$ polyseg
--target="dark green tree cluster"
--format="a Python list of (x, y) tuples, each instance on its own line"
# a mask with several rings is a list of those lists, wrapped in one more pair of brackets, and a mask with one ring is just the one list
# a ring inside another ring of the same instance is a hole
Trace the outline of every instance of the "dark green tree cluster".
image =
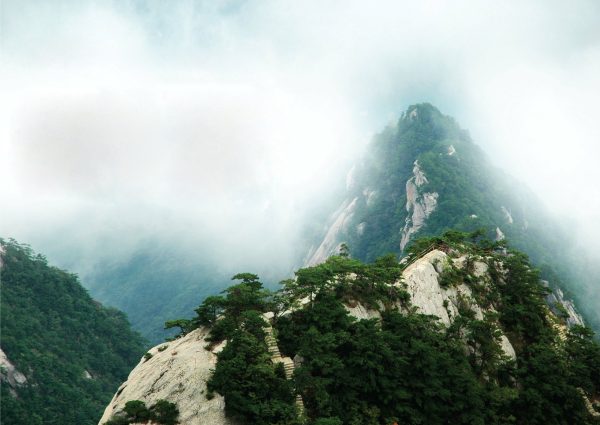
[(273, 294), (264, 288), (256, 275), (248, 273), (236, 274), (232, 279), (241, 281), (226, 289), (223, 296), (208, 297), (196, 310), (196, 317), (190, 320), (180, 320), (167, 322), (167, 326), (180, 326), (182, 335), (200, 326), (211, 327), (208, 339), (213, 344), (227, 339), (227, 345), (218, 355), (217, 367), (207, 385), (209, 399), (216, 392), (224, 396), (227, 415), (249, 424), (265, 425), (270, 424), (293, 424), (297, 417), (292, 384), (286, 378), (282, 364), (273, 364), (266, 342), (264, 328), (267, 324), (261, 315), (273, 307)]
[(133, 400), (126, 402), (122, 412), (116, 415), (103, 425), (118, 425), (141, 424), (150, 423), (164, 425), (175, 425), (179, 423), (177, 420), (179, 413), (177, 406), (173, 403), (160, 399), (148, 409), (144, 402), (139, 400)]
[(519, 395), (513, 407), (521, 419), (521, 423), (535, 424), (560, 423), (586, 423), (590, 420), (581, 396), (581, 390), (585, 389), (588, 395), (599, 395), (598, 378), (593, 377), (600, 366), (600, 346), (592, 340), (592, 329), (577, 327), (567, 332), (566, 340), (562, 340), (553, 325), (553, 317), (543, 300), (547, 290), (540, 282), (539, 272), (531, 267), (526, 256), (516, 251), (511, 251), (509, 255), (503, 258), (502, 269), (493, 269), (494, 287), (498, 294), (498, 310), (500, 322), (513, 343), (517, 354), (517, 360), (514, 377), (519, 384)]
[(116, 310), (104, 307), (90, 297), (75, 275), (48, 265), (44, 257), (36, 254), (28, 247), (11, 240), (0, 240), (5, 250), (2, 256), (3, 266), (0, 272), (2, 349), (14, 364), (27, 378), (26, 384), (12, 389), (4, 380), (1, 387), (2, 407), (2, 424), (10, 425), (65, 424), (95, 425), (119, 384), (125, 379), (144, 351), (142, 337), (132, 331), (124, 314)]
[(278, 329), (289, 355), (299, 355), (303, 363), (295, 372), (296, 383), (305, 403), (308, 417), (315, 422), (325, 419), (338, 420), (343, 424), (446, 423), (482, 424), (487, 422), (486, 396), (483, 386), (471, 371), (462, 346), (457, 340), (447, 338), (433, 318), (415, 314), (404, 315), (395, 310), (385, 312), (380, 322), (373, 320), (356, 320), (349, 316), (339, 299), (331, 294), (319, 294), (313, 308), (296, 312), (289, 318), (284, 316), (278, 320)]
[(207, 387), (209, 392), (217, 392), (225, 397), (226, 414), (248, 424), (266, 425), (271, 424), (294, 424), (297, 418), (292, 383), (286, 379), (282, 363), (273, 364), (265, 340), (265, 334), (262, 327), (266, 324), (258, 312), (251, 310), (241, 313), (238, 327), (228, 337), (228, 342), (223, 351), (218, 354), (218, 361), (214, 373), (208, 382)]
[(182, 336), (201, 326), (208, 326), (211, 330), (209, 340), (213, 342), (218, 342), (227, 338), (239, 327), (242, 314), (247, 311), (265, 312), (270, 309), (272, 295), (271, 291), (264, 289), (257, 275), (249, 273), (242, 273), (234, 275), (232, 280), (240, 280), (241, 282), (222, 291), (225, 296), (208, 296), (196, 310), (196, 316), (191, 319), (179, 319), (165, 322), (165, 328), (180, 327), (180, 332), (177, 337)]
[(372, 263), (367, 264), (355, 259), (350, 258), (345, 252), (343, 255), (333, 256), (327, 259), (324, 263), (311, 267), (300, 269), (296, 272), (296, 279), (283, 281), (283, 298), (294, 300), (306, 298), (312, 303), (315, 295), (322, 291), (332, 291), (339, 298), (349, 302), (359, 301), (371, 308), (378, 308), (380, 304), (392, 304), (396, 302), (408, 302), (409, 296), (401, 284), (395, 285), (401, 278), (402, 267), (392, 254), (375, 259)]

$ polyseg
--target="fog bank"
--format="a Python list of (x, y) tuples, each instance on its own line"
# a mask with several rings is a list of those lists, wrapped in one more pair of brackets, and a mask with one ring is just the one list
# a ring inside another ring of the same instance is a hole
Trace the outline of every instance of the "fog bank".
[(283, 269), (295, 265), (313, 208), (328, 200), (354, 157), (360, 153), (372, 135), (395, 118), (411, 103), (429, 101), (457, 119), (500, 167), (529, 185), (554, 212), (569, 222), (578, 241), (591, 253), (600, 252), (600, 146), (600, 109), (596, 106), (600, 85), (600, 3), (593, 1), (459, 2), (365, 2), (123, 1), (2, 1), (2, 98), (0, 102), (0, 234), (30, 243), (60, 265), (82, 273), (97, 262), (127, 256), (149, 237), (188, 241), (191, 246), (210, 246), (213, 257), (223, 258), (229, 267), (266, 269), (275, 262)]

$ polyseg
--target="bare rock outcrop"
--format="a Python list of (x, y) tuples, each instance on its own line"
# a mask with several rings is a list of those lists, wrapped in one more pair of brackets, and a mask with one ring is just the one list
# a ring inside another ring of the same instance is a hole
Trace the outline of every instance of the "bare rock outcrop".
[(8, 383), (10, 394), (16, 397), (17, 395), (16, 390), (17, 388), (27, 384), (27, 379), (25, 375), (17, 369), (13, 363), (9, 359), (5, 352), (0, 348), (0, 381)]
[(381, 312), (375, 309), (371, 309), (359, 302), (354, 302), (343, 305), (347, 312), (348, 310), (349, 315), (359, 320), (381, 319)]
[[(448, 265), (450, 260), (447, 254), (439, 250), (433, 250), (405, 268), (403, 275), (403, 280), (410, 295), (412, 305), (416, 307), (420, 313), (437, 316), (443, 324), (450, 325), (459, 314), (459, 304), (467, 305), (474, 313), (476, 319), (480, 320), (484, 318), (484, 312), (474, 298), (470, 287), (463, 283), (445, 288), (440, 285), (440, 275)], [(500, 344), (506, 356), (513, 359), (516, 357), (514, 348), (506, 336), (502, 334)], [(476, 261), (473, 268), (475, 277), (486, 278), (488, 267), (484, 262)], [(463, 257), (455, 260), (455, 264), (461, 268), (464, 261)]]
[(495, 240), (497, 241), (501, 241), (505, 239), (505, 235), (499, 227), (496, 227), (496, 231), (495, 229), (496, 235)]
[(511, 212), (505, 207), (503, 206), (501, 206), (501, 210), (503, 214), (507, 224), (513, 224), (514, 222)]
[(430, 192), (420, 193), (419, 187), (429, 182), (424, 173), (420, 168), (418, 161), (414, 161), (413, 175), (406, 183), (406, 197), (407, 195), (406, 209), (408, 213), (401, 235), (400, 250), (404, 249), (413, 235), (417, 233), (423, 226), (426, 220), (437, 207), (438, 192)]
[(356, 196), (352, 201), (344, 203), (334, 215), (334, 219), (333, 223), (328, 230), (324, 239), (316, 250), (310, 255), (308, 261), (305, 263), (309, 266), (313, 266), (323, 262), (332, 254), (339, 243), (339, 235), (345, 231), (352, 219), (358, 198)]
[(150, 359), (142, 358), (137, 366), (133, 369), (128, 378), (119, 388), (112, 400), (105, 410), (99, 424), (103, 424), (115, 414), (122, 410), (126, 402), (132, 400), (142, 400), (149, 406), (162, 399), (176, 404), (180, 412), (179, 423), (187, 425), (235, 425), (232, 421), (224, 416), (224, 398), (217, 394), (210, 401), (206, 397), (206, 383), (211, 375), (211, 369), (215, 367), (217, 358), (215, 351), (209, 351), (204, 348), (207, 344), (205, 340), (208, 333), (207, 329), (200, 328), (177, 340), (161, 344), (149, 350)]
[[(463, 307), (467, 306), (474, 313), (476, 320), (483, 320), (485, 312), (477, 303), (469, 286), (463, 283), (445, 288), (440, 285), (440, 276), (446, 267), (450, 267), (450, 261), (458, 268), (465, 267), (466, 256), (461, 257), (451, 260), (447, 254), (439, 250), (433, 250), (408, 266), (403, 272), (402, 281), (397, 283), (405, 286), (411, 297), (411, 304), (422, 314), (437, 316), (444, 325), (449, 326), (459, 314), (459, 306)], [(381, 319), (380, 310), (368, 308), (359, 302), (350, 302), (344, 306), (349, 314), (357, 319)], [(474, 261), (472, 265), (472, 272), (475, 277), (484, 280), (489, 279), (488, 266), (484, 261)], [(499, 344), (507, 358), (515, 359), (516, 355), (513, 346), (505, 335), (501, 334)], [(401, 310), (405, 307), (397, 305)]]
[[(546, 301), (550, 309), (556, 316), (564, 318), (565, 324), (569, 327), (576, 325), (584, 326), (585, 324), (582, 316), (578, 313), (572, 300), (566, 299), (561, 289), (556, 287), (551, 293), (546, 296)], [(543, 281), (544, 286), (549, 287), (549, 282)]]

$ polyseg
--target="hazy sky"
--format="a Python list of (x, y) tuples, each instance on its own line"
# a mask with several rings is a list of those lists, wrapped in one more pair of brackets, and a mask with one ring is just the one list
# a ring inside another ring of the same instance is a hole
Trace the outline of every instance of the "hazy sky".
[(284, 251), (298, 238), (299, 223), (313, 201), (337, 180), (370, 137), (412, 103), (429, 101), (457, 119), (500, 167), (530, 185), (553, 210), (570, 221), (582, 241), (600, 241), (600, 2), (596, 1), (258, 1), (44, 1), (2, 0), (0, 127), (0, 235), (16, 237), (68, 265), (61, 253), (78, 250), (77, 255), (97, 255), (97, 247), (120, 240), (112, 252), (127, 251), (137, 238), (149, 233), (216, 239), (215, 255), (241, 254), (250, 262)]

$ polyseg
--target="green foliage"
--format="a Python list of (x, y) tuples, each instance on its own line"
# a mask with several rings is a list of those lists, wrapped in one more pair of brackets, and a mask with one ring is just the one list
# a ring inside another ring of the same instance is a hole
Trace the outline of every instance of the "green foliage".
[(173, 337), (178, 338), (188, 333), (197, 328), (196, 324), (193, 320), (185, 319), (178, 319), (172, 320), (165, 322), (164, 329), (180, 328), (180, 332)]
[[(128, 256), (113, 256), (113, 261), (99, 265), (87, 271), (85, 278), (85, 285), (93, 296), (104, 304), (116, 307), (126, 313), (134, 328), (155, 345), (170, 337), (175, 337), (179, 330), (178, 326), (164, 330), (163, 326), (166, 321), (175, 318), (191, 319), (194, 310), (202, 300), (208, 296), (217, 294), (229, 285), (229, 279), (236, 270), (229, 271), (230, 264), (225, 263), (217, 251), (210, 248), (212, 244), (208, 242), (204, 244), (190, 244), (188, 240), (161, 234), (154, 238), (145, 239), (132, 249), (132, 254)], [(273, 279), (269, 284), (276, 286), (276, 278), (288, 271), (290, 267), (274, 263), (266, 270)]]
[[(75, 275), (48, 265), (44, 257), (36, 254), (28, 247), (11, 240), (0, 240), (6, 252), (2, 256), (3, 266), (1, 272), (1, 320), (2, 348), (18, 369), (26, 375), (28, 383), (15, 389), (17, 397), (11, 394), (8, 386), (3, 382), (1, 389), (3, 424), (65, 424), (95, 425), (119, 384), (125, 379), (144, 351), (142, 338), (132, 331), (124, 314), (116, 310), (104, 307), (90, 297)], [(86, 370), (93, 376), (92, 380), (86, 377)]]
[(176, 337), (180, 337), (201, 326), (207, 326), (211, 328), (211, 332), (208, 341), (217, 342), (224, 340), (234, 332), (240, 324), (240, 319), (248, 323), (248, 319), (245, 315), (247, 311), (264, 312), (272, 305), (271, 299), (273, 294), (269, 291), (264, 289), (257, 275), (249, 273), (241, 273), (235, 275), (231, 280), (241, 280), (241, 283), (229, 287), (222, 292), (225, 296), (208, 296), (199, 307), (195, 309), (196, 317), (189, 319), (180, 319), (165, 322), (165, 328), (179, 327), (181, 331)]
[(333, 291), (341, 298), (363, 302), (369, 307), (378, 309), (378, 303), (388, 304), (397, 301), (408, 301), (408, 294), (399, 282), (401, 278), (401, 267), (392, 254), (376, 259), (373, 263), (365, 264), (358, 260), (342, 256), (332, 256), (325, 262), (316, 266), (301, 269), (296, 272), (296, 280), (285, 282), (284, 290), (287, 295), (294, 299), (301, 299), (307, 297), (312, 301), (315, 295), (323, 291)]
[(145, 422), (151, 420), (151, 415), (149, 410), (146, 406), (144, 402), (137, 400), (127, 401), (124, 408), (124, 412), (130, 421), (131, 422)]
[(513, 251), (510, 255), (502, 258), (503, 267), (507, 272), (492, 267), (492, 275), (494, 279), (494, 287), (500, 297), (501, 308), (499, 317), (501, 324), (517, 347), (525, 344), (542, 341), (549, 341), (554, 338), (554, 334), (547, 320), (547, 308), (544, 301), (544, 296), (548, 293), (541, 283), (538, 271), (531, 268), (527, 256), (519, 252)]
[(564, 357), (551, 344), (533, 343), (521, 350), (518, 360), (517, 378), (520, 385), (519, 397), (514, 403), (513, 408), (520, 424), (536, 425), (549, 424), (569, 424), (574, 423), (583, 424), (590, 423), (590, 419), (585, 409), (581, 395), (575, 386), (569, 383), (569, 372)]
[(161, 399), (149, 408), (146, 405), (143, 401), (137, 400), (127, 401), (123, 410), (103, 425), (127, 425), (135, 423), (150, 423), (164, 425), (175, 425), (179, 423), (177, 419), (179, 415), (179, 411), (175, 404)]
[(267, 325), (256, 311), (246, 311), (240, 317), (239, 326), (229, 336), (228, 343), (218, 355), (218, 361), (214, 373), (207, 384), (209, 393), (218, 392), (225, 397), (226, 414), (239, 420), (243, 423), (262, 425), (271, 424), (292, 424), (295, 420), (297, 415), (294, 403), (293, 390), (291, 384), (286, 378), (281, 363), (276, 368), (271, 362), (270, 356), (264, 338), (263, 326)]
[(263, 288), (258, 276), (250, 273), (236, 274), (232, 279), (242, 281), (222, 291), (226, 295), (207, 297), (196, 310), (197, 316), (189, 321), (183, 321), (182, 333), (191, 331), (199, 326), (210, 326), (210, 334), (206, 340), (213, 343), (227, 339), (228, 343), (218, 355), (217, 367), (207, 385), (207, 399), (213, 398), (216, 391), (224, 396), (227, 415), (247, 423), (263, 425), (270, 424), (293, 424), (297, 416), (292, 385), (286, 378), (282, 363), (273, 366), (265, 340), (264, 328), (267, 324), (261, 314), (277, 303), (273, 298), (273, 294)]
[(480, 423), (485, 416), (484, 393), (469, 367), (460, 344), (446, 339), (439, 326), (431, 318), (413, 314), (405, 316), (395, 311), (385, 312), (380, 326), (374, 321), (357, 321), (350, 316), (337, 298), (330, 294), (320, 294), (312, 308), (295, 312), (290, 319), (280, 319), (276, 328), (290, 355), (298, 354), (304, 359), (301, 367), (296, 370), (296, 383), (303, 396), (308, 415), (313, 419), (337, 417), (345, 424), (391, 423), (393, 418), (401, 423), (445, 423), (447, 417), (455, 418), (453, 423)]
[(333, 418), (321, 418), (317, 419), (314, 423), (314, 425), (343, 425), (343, 423), (339, 418), (335, 417)]
[(158, 424), (167, 425), (175, 425), (179, 422), (177, 420), (179, 413), (178, 409), (174, 403), (171, 403), (165, 400), (158, 400), (150, 409), (153, 415), (152, 420)]
[(205, 326), (209, 326), (215, 323), (220, 314), (221, 314), (226, 306), (226, 301), (223, 297), (217, 296), (208, 296), (204, 301), (195, 311), (197, 314), (197, 318), (196, 320), (199, 325)]
[(600, 394), (600, 345), (593, 340), (594, 334), (592, 330), (578, 325), (569, 328), (566, 339), (564, 343), (564, 348), (567, 360), (567, 365), (571, 376), (570, 380), (572, 384), (582, 388), (589, 394)]
[(466, 275), (466, 271), (451, 264), (447, 264), (447, 265), (443, 270), (439, 277), (439, 284), (444, 288), (448, 288), (464, 282)]

